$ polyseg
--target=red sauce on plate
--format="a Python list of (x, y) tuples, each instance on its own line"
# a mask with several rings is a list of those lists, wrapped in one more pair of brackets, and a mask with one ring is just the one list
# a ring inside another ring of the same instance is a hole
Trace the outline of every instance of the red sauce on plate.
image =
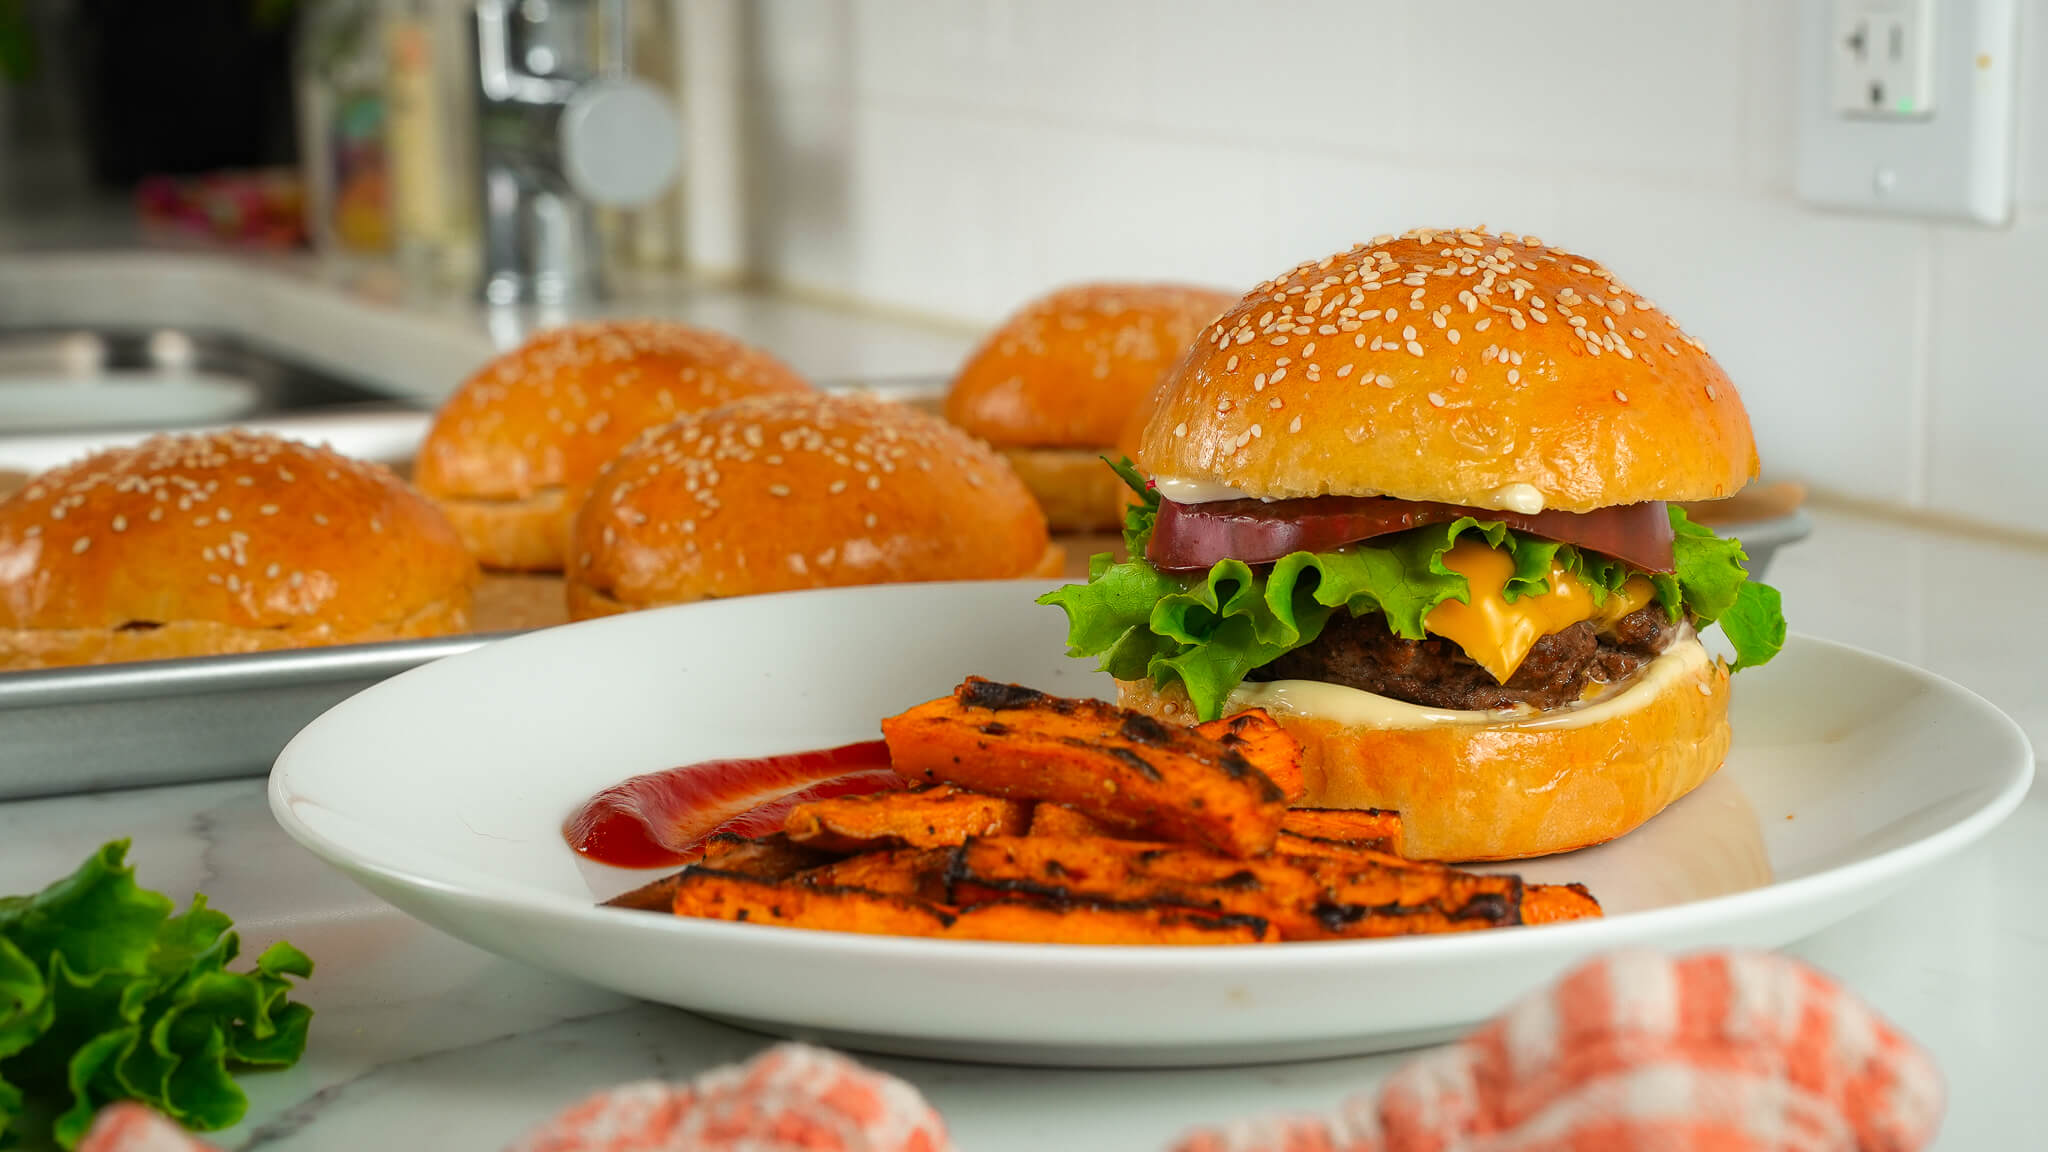
[(759, 836), (779, 830), (789, 808), (809, 800), (898, 789), (907, 783), (890, 769), (886, 745), (879, 740), (831, 748), (755, 758), (713, 760), (633, 777), (594, 796), (563, 826), (569, 846), (593, 861), (624, 868), (678, 867), (697, 859), (706, 840), (722, 831)]

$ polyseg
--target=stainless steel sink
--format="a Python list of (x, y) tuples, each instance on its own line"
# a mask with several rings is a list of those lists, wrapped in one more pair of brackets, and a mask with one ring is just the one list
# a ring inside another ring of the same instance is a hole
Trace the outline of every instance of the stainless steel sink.
[(175, 328), (101, 329), (55, 328), (0, 330), (0, 435), (191, 426), (294, 413), (400, 408), (390, 398), (222, 334)]

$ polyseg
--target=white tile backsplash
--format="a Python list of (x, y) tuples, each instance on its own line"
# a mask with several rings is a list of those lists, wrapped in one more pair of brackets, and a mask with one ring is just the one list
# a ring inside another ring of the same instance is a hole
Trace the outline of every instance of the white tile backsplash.
[(2048, 219), (2024, 215), (2010, 232), (1945, 232), (1939, 237), (1933, 282), (1934, 316), (1929, 397), (1930, 455), (1929, 498), (1942, 511), (2048, 532), (2048, 470), (2042, 467), (2048, 448), (2048, 359), (2031, 339), (2048, 331), (2048, 291), (2044, 291), (2044, 269), (2048, 269)]
[(1407, 100), (1418, 154), (1437, 161), (1466, 162), (1478, 157), (1551, 171), (1635, 172), (1709, 183), (1733, 183), (1739, 167), (1744, 59), (1741, 4), (1677, 3), (1666, 0), (1575, 0), (1571, 3), (1500, 3), (1495, 0), (1419, 0), (1407, 5), (1411, 84)]
[(687, 44), (698, 135), (690, 184), (692, 246), (706, 264), (725, 253), (760, 278), (986, 323), (1054, 284), (1093, 277), (1159, 277), (1242, 286), (1387, 230), (1476, 223), (1537, 234), (1603, 259), (1707, 342), (1745, 393), (1768, 472), (1859, 498), (1922, 505), (2048, 532), (2048, 471), (2026, 466), (2048, 417), (2027, 337), (2048, 317), (2048, 300), (2027, 275), (2048, 260), (2048, 4), (2023, 4), (2019, 224), (2005, 232), (1809, 210), (1791, 197), (1796, 14), (1786, 0), (1606, 0), (1536, 6), (1465, 0), (677, 0), (722, 42)]
[(2018, 65), (2016, 99), (2018, 111), (2015, 197), (2022, 206), (2048, 207), (2048, 4), (2038, 0), (2025, 0), (2017, 6)]
[(1918, 313), (1930, 255), (1927, 229), (1882, 218), (1811, 213), (1788, 201), (1719, 192), (1583, 183), (1568, 187), (1562, 197), (1566, 222), (1544, 239), (1602, 257), (1615, 273), (1655, 301), (1706, 344), (1738, 387), (1751, 416), (1765, 470), (1772, 475), (1795, 475), (1834, 490), (1892, 502), (1914, 502), (1923, 488), (1924, 454), (1917, 413), (1925, 346)]

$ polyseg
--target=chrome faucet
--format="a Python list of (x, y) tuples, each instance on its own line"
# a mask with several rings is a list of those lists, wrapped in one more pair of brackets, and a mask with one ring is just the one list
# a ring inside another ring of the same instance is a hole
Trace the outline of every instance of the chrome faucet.
[(601, 299), (606, 291), (593, 205), (642, 205), (660, 195), (675, 178), (680, 158), (676, 118), (665, 95), (628, 74), (627, 0), (476, 0), (474, 12), (483, 265), (482, 295), (490, 304), (560, 304)]

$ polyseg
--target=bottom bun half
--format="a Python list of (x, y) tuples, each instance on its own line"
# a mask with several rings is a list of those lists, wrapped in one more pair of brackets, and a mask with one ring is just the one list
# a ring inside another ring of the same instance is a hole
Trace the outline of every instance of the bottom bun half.
[[(1598, 844), (1629, 832), (1705, 781), (1721, 766), (1729, 747), (1728, 670), (1688, 634), (1625, 686), (1599, 702), (1546, 716), (1500, 720), (1482, 713), (1429, 711), (1349, 689), (1287, 681), (1242, 686), (1225, 711), (1263, 706), (1303, 743), (1307, 807), (1392, 809), (1402, 814), (1401, 855), (1415, 860), (1476, 861), (1540, 856)], [(1120, 681), (1120, 703), (1170, 721), (1192, 724), (1195, 714), (1179, 684), (1160, 691), (1145, 682)]]
[(1127, 486), (1104, 462), (1104, 458), (1116, 459), (1116, 450), (1106, 447), (1095, 449), (1041, 448), (997, 448), (1026, 486), (1045, 513), (1050, 530), (1056, 533), (1103, 533), (1115, 531), (1122, 525)]

